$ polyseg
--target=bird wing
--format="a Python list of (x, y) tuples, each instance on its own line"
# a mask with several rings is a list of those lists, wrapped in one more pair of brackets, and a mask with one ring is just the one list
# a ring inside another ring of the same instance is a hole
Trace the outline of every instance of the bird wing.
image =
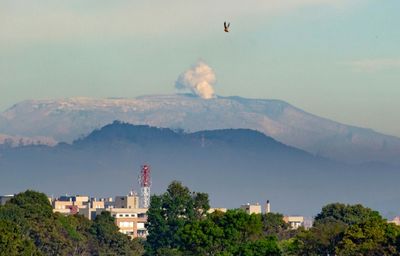
[(224, 23), (224, 28), (226, 29), (227, 28), (226, 23), (225, 21)]

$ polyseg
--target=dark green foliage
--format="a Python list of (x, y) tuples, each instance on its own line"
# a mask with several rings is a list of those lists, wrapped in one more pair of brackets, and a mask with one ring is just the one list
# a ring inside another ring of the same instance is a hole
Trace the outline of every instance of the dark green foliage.
[(280, 239), (278, 240), (287, 239), (292, 237), (295, 235), (295, 231), (290, 229), (289, 225), (283, 220), (284, 215), (277, 213), (268, 213), (262, 215), (263, 229), (265, 235), (276, 236)]
[(211, 255), (217, 255), (217, 253), (223, 252), (227, 245), (225, 241), (225, 233), (223, 229), (215, 224), (211, 219), (206, 219), (189, 223), (183, 228), (178, 232), (182, 242), (181, 249), (194, 255), (207, 255), (208, 252)]
[(299, 233), (296, 238), (296, 243), (298, 251), (301, 255), (334, 255), (336, 246), (341, 239), (342, 239), (343, 233), (346, 229), (347, 225), (340, 221), (333, 219), (325, 219), (327, 220), (317, 222), (310, 230), (306, 231), (304, 230)]
[(195, 216), (193, 216), (197, 219), (200, 219), (205, 216), (206, 212), (210, 209), (209, 202), (208, 194), (206, 193), (193, 193), (194, 207), (194, 212)]
[(281, 251), (278, 245), (276, 237), (268, 237), (266, 238), (262, 238), (252, 242), (248, 242), (243, 245), (239, 253), (239, 255), (248, 256), (277, 256), (281, 255)]
[(187, 224), (178, 232), (181, 239), (181, 250), (187, 255), (280, 255), (280, 251), (276, 237), (269, 236), (265, 237), (263, 233), (263, 227), (260, 214), (254, 214), (250, 215), (241, 210), (230, 210), (225, 213), (217, 212), (210, 215), (205, 219), (192, 222)]
[[(281, 214), (271, 213), (265, 215), (257, 214), (248, 214), (241, 210), (229, 210), (225, 213), (217, 211), (211, 214), (206, 213), (209, 208), (208, 195), (203, 193), (193, 193), (179, 182), (172, 182), (164, 195), (152, 196), (150, 208), (148, 212), (148, 238), (146, 242), (137, 239), (132, 241), (125, 235), (119, 232), (109, 212), (103, 212), (93, 222), (79, 215), (65, 216), (57, 213), (53, 213), (47, 197), (43, 194), (32, 191), (27, 191), (16, 196), (5, 205), (0, 207), (0, 256), (31, 255), (126, 255), (198, 256), (209, 255), (221, 256), (240, 255), (245, 256), (284, 255), (288, 256), (303, 255), (357, 255), (400, 255), (400, 227), (388, 223), (377, 212), (359, 205), (347, 205), (336, 203), (325, 206), (317, 216), (313, 226), (310, 230), (299, 229), (295, 231), (289, 229)], [(146, 253), (142, 245), (146, 244)]]
[(297, 253), (301, 255), (383, 255), (400, 255), (399, 246), (400, 232), (400, 228), (392, 224), (388, 224), (379, 214), (379, 213), (361, 205), (347, 205), (337, 203), (324, 206), (321, 213), (317, 215), (314, 225), (310, 230), (301, 232), (297, 236), (294, 243), (297, 248)]
[(366, 221), (372, 218), (381, 218), (378, 212), (374, 211), (359, 204), (355, 205), (347, 205), (339, 203), (333, 203), (335, 204), (330, 204), (322, 208), (322, 212), (317, 215), (315, 219), (315, 224), (326, 219), (334, 219), (342, 222), (348, 225), (358, 224)]
[(2, 207), (0, 207), (0, 255), (113, 255), (143, 255), (143, 247), (140, 241), (136, 240), (132, 241), (126, 236), (119, 232), (108, 212), (93, 222), (79, 215), (67, 216), (52, 212), (52, 208), (47, 198), (44, 194), (28, 190), (17, 195)]
[(215, 212), (209, 215), (205, 214), (209, 208), (208, 195), (203, 193), (193, 193), (179, 182), (172, 182), (168, 188), (167, 192), (160, 196), (152, 196), (150, 208), (148, 212), (148, 232), (146, 252), (149, 255), (244, 255), (280, 255), (280, 251), (276, 237), (266, 237), (263, 231), (263, 224), (261, 214), (254, 214), (250, 215), (241, 210), (229, 210), (225, 213), (219, 212)]
[(359, 224), (350, 226), (343, 235), (343, 238), (338, 245), (337, 249), (337, 253), (341, 255), (381, 255), (399, 255), (400, 253), (397, 249), (396, 238), (398, 239), (400, 234), (400, 229), (392, 224), (388, 224), (384, 219), (371, 218), (371, 219)]
[(147, 238), (147, 253), (150, 255), (158, 254), (161, 249), (179, 248), (181, 244), (181, 239), (178, 234), (178, 231), (183, 228), (186, 224), (204, 217), (206, 212), (209, 208), (208, 195), (201, 193), (194, 193), (177, 181), (173, 181), (169, 186), (165, 194), (158, 196), (152, 196), (149, 210), (148, 211), (148, 220), (147, 227), (149, 234)]
[(109, 212), (103, 212), (95, 219), (89, 233), (93, 234), (100, 247), (99, 248), (100, 254), (113, 255), (139, 255), (133, 250), (136, 246), (127, 236), (119, 232), (118, 226), (115, 226), (114, 221)]
[(31, 240), (23, 234), (17, 224), (13, 223), (14, 222), (4, 220), (0, 220), (0, 256), (35, 255), (40, 255), (37, 249)]

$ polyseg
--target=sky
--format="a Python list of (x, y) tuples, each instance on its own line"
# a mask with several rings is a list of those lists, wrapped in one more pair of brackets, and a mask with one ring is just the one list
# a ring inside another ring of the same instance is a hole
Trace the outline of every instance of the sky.
[[(239, 96), (252, 98), (281, 99), (314, 114), (348, 124), (370, 128), (383, 133), (400, 136), (400, 16), (400, 0), (248, 0), (244, 1), (212, 0), (193, 1), (189, 0), (112, 0), (0, 0), (0, 112), (25, 99), (41, 99), (83, 96), (100, 98), (107, 97), (134, 97), (142, 95), (178, 93), (175, 84), (181, 73), (200, 61), (210, 66), (215, 74), (214, 93), (223, 96)], [(231, 22), (231, 33), (223, 33), (223, 21)]]

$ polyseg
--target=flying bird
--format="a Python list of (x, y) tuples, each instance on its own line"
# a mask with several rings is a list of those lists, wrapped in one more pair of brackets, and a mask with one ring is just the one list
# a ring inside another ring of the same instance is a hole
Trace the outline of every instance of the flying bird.
[(230, 23), (226, 24), (228, 23), (224, 22), (224, 30), (225, 32), (229, 32)]

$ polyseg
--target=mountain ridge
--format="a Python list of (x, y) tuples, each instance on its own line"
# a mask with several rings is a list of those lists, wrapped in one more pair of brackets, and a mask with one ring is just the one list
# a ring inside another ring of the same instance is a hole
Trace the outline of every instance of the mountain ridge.
[(281, 212), (311, 214), (319, 209), (320, 205), (333, 201), (360, 202), (384, 211), (399, 210), (397, 205), (382, 203), (379, 199), (396, 195), (397, 182), (400, 177), (399, 169), (380, 165), (348, 165), (310, 154), (302, 150), (284, 144), (260, 132), (247, 129), (230, 129), (201, 131), (190, 133), (145, 125), (134, 125), (117, 121), (91, 132), (88, 136), (79, 139), (70, 144), (60, 142), (57, 146), (35, 145), (25, 145), (14, 147), (0, 146), (0, 169), (5, 174), (0, 181), (0, 193), (7, 194), (23, 191), (28, 188), (41, 190), (49, 194), (89, 194), (93, 196), (106, 196), (123, 194), (132, 189), (138, 188), (136, 178), (140, 165), (147, 163), (152, 167), (153, 193), (161, 193), (172, 180), (180, 180), (197, 191), (209, 191), (212, 196), (211, 201), (214, 207), (237, 207), (246, 202), (262, 202), (267, 199), (272, 200), (274, 209)]
[(175, 129), (181, 128), (187, 131), (209, 130), (231, 128), (245, 128), (257, 130), (285, 144), (300, 148), (313, 154), (331, 158), (341, 161), (357, 163), (371, 161), (379, 161), (391, 163), (400, 163), (400, 139), (394, 136), (381, 134), (370, 129), (347, 125), (311, 114), (281, 100), (255, 99), (249, 99), (236, 96), (224, 97), (218, 97), (206, 100), (185, 94), (186, 95), (150, 95), (129, 99), (123, 98), (111, 99), (74, 98), (58, 100), (41, 100), (27, 101), (17, 104), (0, 114), (0, 133), (27, 137), (36, 136), (48, 136), (57, 141), (63, 141), (70, 142), (82, 136), (86, 135), (91, 131), (115, 120), (136, 124), (146, 124), (159, 127), (167, 127)]

